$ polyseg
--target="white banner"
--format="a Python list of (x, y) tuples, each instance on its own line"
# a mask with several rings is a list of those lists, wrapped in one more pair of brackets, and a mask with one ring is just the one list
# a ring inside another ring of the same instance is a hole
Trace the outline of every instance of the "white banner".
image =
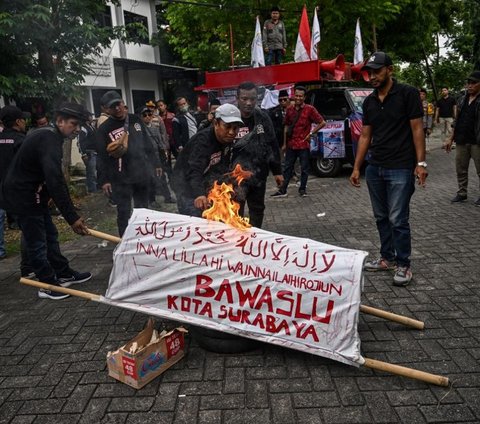
[(319, 355), (348, 364), (360, 366), (364, 361), (360, 353), (360, 340), (357, 330), (362, 282), (362, 268), (366, 252), (340, 248), (311, 240), (282, 235), (255, 228), (241, 231), (224, 224), (197, 218), (143, 209), (135, 209), (121, 243), (115, 249), (113, 267), (107, 292), (102, 301), (109, 304), (173, 320), (201, 326)]
[(256, 22), (255, 33), (254, 38), (252, 42), (251, 49), (251, 63), (252, 67), (261, 67), (265, 66), (265, 62), (264, 55), (262, 40), (262, 33), (259, 18), (257, 15)]
[(364, 61), (363, 54), (363, 46), (360, 26), (359, 19), (357, 19), (355, 34), (354, 51), (354, 65), (361, 63)]
[(317, 46), (320, 41), (321, 37), (320, 31), (320, 27), (317, 15), (317, 8), (315, 8), (314, 16), (313, 20), (312, 27), (311, 46), (310, 53), (311, 60), (317, 60), (318, 58), (318, 53)]

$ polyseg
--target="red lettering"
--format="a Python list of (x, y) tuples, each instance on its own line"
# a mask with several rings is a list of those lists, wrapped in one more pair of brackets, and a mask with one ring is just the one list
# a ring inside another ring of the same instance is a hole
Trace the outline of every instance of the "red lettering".
[(325, 316), (323, 317), (318, 316), (316, 312), (317, 310), (317, 302), (318, 298), (314, 296), (313, 304), (312, 319), (315, 321), (327, 324), (329, 325), (334, 306), (334, 302), (333, 300), (329, 300), (327, 306), (327, 308)]
[(314, 327), (311, 325), (309, 325), (303, 334), (301, 334), (297, 333), (297, 337), (299, 337), (302, 339), (306, 339), (307, 337), (307, 336), (311, 335), (315, 342), (319, 342), (319, 339)]
[(265, 302), (266, 306), (267, 305), (268, 312), (273, 312), (273, 308), (271, 292), (269, 287), (266, 287), (263, 292), (262, 296), (257, 303), (254, 308), (260, 310)]
[(200, 309), (199, 315), (206, 315), (211, 318), (213, 317), (212, 310), (212, 308), (211, 303), (207, 302), (207, 304), (206, 302), (201, 310)]
[(239, 299), (239, 305), (242, 306), (248, 301), (250, 308), (254, 309), (254, 305), (261, 289), (261, 285), (257, 285), (257, 286), (253, 295), (252, 294), (248, 289), (244, 292), (240, 283), (237, 280), (236, 285), (236, 289), (238, 293)]
[(217, 301), (221, 301), (224, 294), (226, 295), (227, 301), (227, 302), (231, 304), (233, 303), (233, 299), (232, 290), (228, 279), (224, 279), (220, 285), (220, 287), (214, 299)]
[(179, 296), (175, 296), (169, 295), (167, 297), (167, 305), (168, 309), (171, 309), (178, 310), (176, 303), (175, 303), (178, 297)]
[(297, 299), (295, 307), (295, 313), (294, 318), (309, 320), (311, 317), (311, 315), (306, 314), (302, 312), (301, 313), (302, 300), (302, 296), (299, 292), (297, 295)]
[(291, 316), (292, 314), (294, 301), (292, 297), (293, 293), (291, 291), (281, 290), (277, 293), (277, 297), (280, 301), (284, 301), (289, 302), (290, 306), (289, 310), (286, 310), (279, 308), (276, 309), (276, 313), (279, 314), (287, 316)]
[(274, 316), (270, 315), (267, 315), (266, 318), (266, 328), (265, 328), (267, 332), (275, 333), (276, 331), (275, 321), (276, 321)]
[(190, 310), (191, 303), (191, 299), (188, 297), (181, 297), (181, 310), (185, 312), (189, 312)]
[(257, 326), (262, 329), (265, 329), (265, 325), (263, 321), (263, 315), (260, 313), (259, 312), (253, 321), (252, 324), (253, 326)]
[(204, 275), (197, 275), (196, 280), (195, 292), (195, 296), (209, 297), (213, 297), (215, 294), (215, 290), (210, 287), (213, 281), (213, 279), (208, 276)]
[(242, 320), (241, 318), (242, 323), (251, 324), (249, 320), (250, 312), (247, 310), (242, 310)]
[(227, 316), (227, 309), (225, 305), (220, 305), (220, 312), (218, 316), (219, 319), (225, 319)]
[(278, 326), (277, 329), (277, 333), (278, 333), (282, 330), (284, 330), (286, 335), (290, 335), (291, 334), (289, 328), (289, 326), (286, 320), (282, 320)]

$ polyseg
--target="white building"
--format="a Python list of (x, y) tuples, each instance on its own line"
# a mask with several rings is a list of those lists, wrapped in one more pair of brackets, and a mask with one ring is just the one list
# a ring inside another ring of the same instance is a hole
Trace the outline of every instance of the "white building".
[[(172, 101), (175, 96), (191, 93), (197, 77), (197, 70), (162, 64), (159, 49), (148, 44), (149, 40), (145, 39), (139, 43), (124, 43), (118, 40), (114, 40), (110, 48), (104, 50), (103, 54), (96, 61), (92, 74), (86, 77), (83, 85), (87, 90), (85, 103), (88, 109), (98, 116), (100, 112), (99, 100), (106, 91), (113, 89), (118, 90), (129, 107), (130, 112), (134, 113), (149, 100), (162, 98), (166, 96)], [(155, 0), (122, 0), (119, 6), (110, 4), (99, 19), (99, 25), (112, 26), (123, 25), (134, 22), (141, 22), (148, 30), (149, 38), (157, 32), (157, 25), (155, 5)], [(172, 87), (172, 93), (165, 93), (165, 87)]]

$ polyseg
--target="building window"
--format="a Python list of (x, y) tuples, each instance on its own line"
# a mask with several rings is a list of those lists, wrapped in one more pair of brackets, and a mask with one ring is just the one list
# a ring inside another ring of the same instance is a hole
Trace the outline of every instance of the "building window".
[[(124, 19), (128, 36), (132, 39), (133, 42), (144, 44), (149, 44), (149, 40), (148, 21), (147, 17), (130, 12), (124, 10)], [(130, 24), (135, 24), (135, 26), (131, 26)], [(143, 28), (139, 28), (140, 24)]]
[(96, 20), (99, 26), (102, 27), (112, 27), (112, 21), (111, 10), (110, 6), (105, 6), (104, 10), (100, 13), (97, 16)]

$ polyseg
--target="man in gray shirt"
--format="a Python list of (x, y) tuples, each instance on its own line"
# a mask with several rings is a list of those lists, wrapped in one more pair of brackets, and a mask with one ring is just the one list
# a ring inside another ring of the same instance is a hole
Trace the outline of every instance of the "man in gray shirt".
[(271, 7), (271, 19), (267, 19), (264, 23), (262, 36), (263, 40), (264, 49), (267, 54), (266, 61), (266, 65), (271, 65), (272, 63), (279, 64), (282, 62), (282, 58), (285, 56), (287, 44), (285, 26), (282, 20), (280, 20), (280, 9), (276, 6)]

